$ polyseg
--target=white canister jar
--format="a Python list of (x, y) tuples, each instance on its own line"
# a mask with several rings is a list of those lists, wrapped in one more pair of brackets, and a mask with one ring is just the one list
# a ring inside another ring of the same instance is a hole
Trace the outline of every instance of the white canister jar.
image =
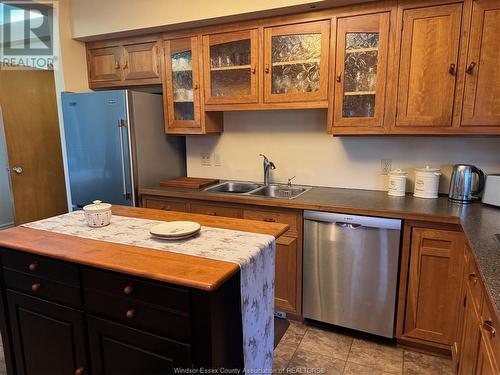
[(397, 170), (392, 170), (389, 174), (389, 180), (388, 195), (395, 196), (405, 196), (406, 190), (406, 183), (407, 173), (399, 169), (395, 169)]
[(437, 198), (439, 190), (439, 181), (441, 174), (440, 168), (432, 168), (427, 166), (424, 168), (415, 168), (416, 175), (415, 176), (415, 181), (414, 196), (421, 198)]
[(91, 204), (87, 205), (83, 207), (84, 214), (88, 225), (91, 227), (103, 227), (109, 225), (111, 219), (112, 213), (111, 208), (111, 204), (101, 202), (100, 200), (96, 200)]

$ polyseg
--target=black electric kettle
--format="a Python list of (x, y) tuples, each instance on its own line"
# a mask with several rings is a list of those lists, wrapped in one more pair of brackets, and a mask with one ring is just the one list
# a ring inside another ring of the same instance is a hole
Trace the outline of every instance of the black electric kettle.
[[(478, 194), (483, 190), (485, 181), (484, 174), (482, 170), (472, 165), (462, 164), (454, 165), (450, 183), (449, 194), (449, 199), (456, 202), (464, 203), (468, 203), (474, 199), (476, 199)], [(477, 175), (477, 180), (473, 179), (475, 174)]]

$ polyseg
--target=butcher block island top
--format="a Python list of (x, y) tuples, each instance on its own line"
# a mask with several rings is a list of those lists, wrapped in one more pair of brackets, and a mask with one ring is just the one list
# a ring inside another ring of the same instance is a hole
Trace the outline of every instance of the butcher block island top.
[[(235, 263), (129, 245), (101, 241), (23, 227), (14, 227), (0, 232), (0, 246), (80, 264), (123, 273), (169, 283), (208, 291), (216, 289), (232, 276), (240, 270), (239, 266)], [(162, 221), (188, 220), (195, 221), (203, 226), (270, 235), (278, 238), (288, 229), (288, 225), (249, 220), (238, 219), (169, 211), (119, 206), (113, 206), (112, 211), (114, 215)]]

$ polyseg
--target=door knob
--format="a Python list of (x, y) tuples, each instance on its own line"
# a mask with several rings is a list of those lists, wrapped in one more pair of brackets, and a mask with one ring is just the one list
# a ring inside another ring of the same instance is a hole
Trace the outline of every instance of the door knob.
[(13, 168), (12, 166), (12, 170), (17, 174), (19, 174), (23, 173), (23, 168), (18, 166), (14, 166)]

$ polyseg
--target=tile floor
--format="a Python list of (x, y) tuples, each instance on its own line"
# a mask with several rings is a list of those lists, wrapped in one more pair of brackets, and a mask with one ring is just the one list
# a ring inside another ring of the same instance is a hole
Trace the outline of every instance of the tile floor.
[(274, 367), (275, 373), (294, 374), (306, 373), (313, 374), (380, 375), (402, 374), (407, 375), (454, 375), (451, 359), (428, 355), (365, 339), (358, 338), (326, 330), (296, 322), (290, 321), (290, 326), (275, 350)]

